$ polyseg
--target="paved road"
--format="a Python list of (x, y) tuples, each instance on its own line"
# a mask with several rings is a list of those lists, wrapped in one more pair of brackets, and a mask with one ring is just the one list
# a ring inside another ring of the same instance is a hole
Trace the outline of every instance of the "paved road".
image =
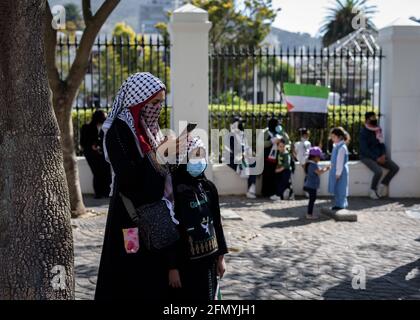
[[(355, 223), (339, 223), (326, 218), (311, 223), (304, 219), (306, 200), (287, 201), (274, 203), (266, 200), (249, 200), (243, 197), (221, 197), (221, 205), (224, 210), (232, 210), (240, 216), (243, 220), (225, 220), (224, 223), (227, 240), (232, 252), (227, 258), (228, 270), (221, 284), (224, 299), (420, 299), (420, 217), (414, 213), (407, 214), (408, 208), (420, 208), (417, 204), (420, 200), (383, 200), (377, 201), (359, 198), (351, 199), (351, 209), (359, 213), (359, 221)], [(76, 295), (77, 299), (92, 299), (94, 291), (107, 209), (106, 203), (92, 199), (87, 199), (88, 206), (98, 214), (88, 218), (73, 220), (73, 226), (75, 241)], [(319, 200), (319, 206), (325, 204), (328, 200)], [(364, 275), (366, 279), (364, 287), (363, 282)]]

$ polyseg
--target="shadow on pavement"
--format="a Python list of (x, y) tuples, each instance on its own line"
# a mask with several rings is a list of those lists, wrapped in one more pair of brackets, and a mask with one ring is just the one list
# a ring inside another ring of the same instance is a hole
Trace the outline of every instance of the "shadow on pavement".
[(374, 200), (369, 198), (355, 197), (349, 197), (349, 210), (354, 210), (356, 211), (369, 209), (369, 211), (381, 211), (382, 208), (391, 204), (394, 204), (395, 206), (399, 206), (403, 208), (408, 208), (414, 205), (419, 203), (419, 199), (397, 199), (399, 198), (392, 199), (388, 198), (384, 199)]
[(296, 206), (294, 207), (285, 208), (279, 209), (267, 209), (263, 211), (263, 212), (272, 217), (279, 218), (290, 218), (283, 221), (278, 221), (264, 225), (262, 225), (262, 228), (286, 228), (299, 226), (303, 226), (309, 224), (315, 223), (319, 223), (331, 219), (319, 214), (321, 206), (316, 206), (314, 210), (315, 214), (319, 215), (319, 219), (313, 220), (309, 220), (305, 218), (307, 210), (307, 206)]
[(322, 296), (326, 299), (337, 299), (337, 297), (343, 298), (341, 292), (345, 291), (346, 295), (345, 299), (384, 299), (388, 300), (409, 299), (420, 299), (420, 259), (402, 266), (383, 276), (372, 279), (366, 279), (366, 290), (348, 290), (349, 284), (348, 282), (344, 282), (327, 290)]

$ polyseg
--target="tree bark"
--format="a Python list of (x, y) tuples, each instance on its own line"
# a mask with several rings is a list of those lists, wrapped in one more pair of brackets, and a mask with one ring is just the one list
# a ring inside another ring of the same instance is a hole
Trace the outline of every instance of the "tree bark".
[(79, 178), (79, 175), (77, 163), (77, 159), (74, 146), (74, 135), (71, 111), (72, 113), (72, 103), (76, 93), (72, 94), (72, 91), (64, 88), (61, 84), (57, 90), (53, 91), (53, 103), (55, 115), (56, 115), (61, 135), (61, 144), (63, 153), (64, 167), (66, 175), (69, 192), (72, 217), (75, 218), (82, 216), (86, 211), (83, 200)]
[(0, 4), (0, 46), (2, 50), (0, 54), (0, 291), (0, 299), (74, 299), (73, 246), (68, 189), (66, 183), (58, 126), (51, 105), (44, 51), (43, 31), (46, 0), (17, 1), (13, 0), (2, 0)]
[(57, 36), (55, 31), (51, 26), (52, 15), (48, 3), (46, 9), (45, 40), (46, 56), (50, 86), (53, 93), (53, 101), (54, 109), (58, 122), (61, 133), (64, 163), (68, 186), (70, 193), (70, 201), (73, 217), (79, 217), (85, 213), (85, 208), (81, 191), (73, 137), (74, 136), (71, 112), (72, 110), (72, 102), (76, 97), (77, 91), (81, 84), (88, 68), (90, 55), (95, 39), (103, 24), (121, 0), (105, 0), (94, 16), (92, 13), (90, 0), (82, 0), (83, 14), (86, 26), (79, 44), (75, 59), (70, 68), (69, 74), (66, 79), (60, 79), (56, 65), (55, 57)]

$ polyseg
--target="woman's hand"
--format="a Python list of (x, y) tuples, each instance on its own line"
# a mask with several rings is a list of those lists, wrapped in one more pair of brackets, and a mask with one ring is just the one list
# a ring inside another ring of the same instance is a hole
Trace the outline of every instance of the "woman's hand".
[(173, 288), (180, 288), (182, 287), (180, 278), (179, 271), (176, 269), (172, 269), (170, 270), (169, 271), (169, 285)]
[(165, 138), (162, 143), (158, 146), (157, 151), (161, 156), (161, 157), (172, 160), (174, 158), (178, 156), (180, 152), (181, 151), (185, 150), (187, 146), (187, 137), (185, 136), (177, 137), (173, 135), (168, 135), (170, 136), (165, 136)]
[(384, 165), (386, 161), (386, 157), (387, 156), (383, 155), (381, 156), (377, 159), (377, 163), (381, 164), (379, 165)]
[(222, 255), (218, 257), (217, 266), (217, 275), (221, 278), (222, 278), (226, 270), (226, 265), (223, 254)]

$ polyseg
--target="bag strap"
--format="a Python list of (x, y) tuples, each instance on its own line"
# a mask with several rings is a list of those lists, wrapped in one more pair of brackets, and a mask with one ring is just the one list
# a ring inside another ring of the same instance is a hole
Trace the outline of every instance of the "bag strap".
[(125, 196), (120, 192), (119, 194), (128, 213), (131, 219), (137, 224), (138, 224), (139, 220), (139, 218), (136, 212), (136, 210), (131, 200)]

